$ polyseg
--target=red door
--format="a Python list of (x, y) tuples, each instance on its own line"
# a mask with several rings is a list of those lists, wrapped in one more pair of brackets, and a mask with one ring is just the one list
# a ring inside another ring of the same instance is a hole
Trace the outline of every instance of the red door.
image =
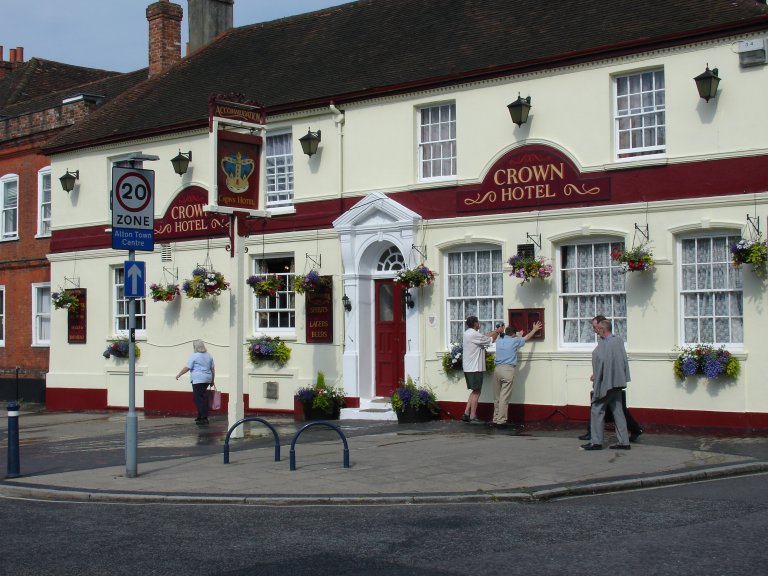
[(391, 280), (375, 280), (375, 334), (376, 396), (390, 396), (404, 376), (404, 358), (406, 349), (405, 306), (403, 296), (403, 288)]

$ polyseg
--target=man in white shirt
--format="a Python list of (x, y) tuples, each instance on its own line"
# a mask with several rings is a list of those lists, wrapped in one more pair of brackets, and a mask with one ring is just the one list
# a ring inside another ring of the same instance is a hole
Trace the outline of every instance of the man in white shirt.
[(503, 325), (499, 325), (496, 329), (485, 334), (479, 333), (480, 323), (476, 316), (469, 316), (466, 320), (467, 328), (463, 336), (463, 354), (462, 359), (463, 369), (467, 386), (470, 392), (462, 420), (466, 422), (477, 424), (484, 423), (477, 417), (476, 412), (482, 387), (485, 368), (485, 349), (494, 342), (503, 329)]

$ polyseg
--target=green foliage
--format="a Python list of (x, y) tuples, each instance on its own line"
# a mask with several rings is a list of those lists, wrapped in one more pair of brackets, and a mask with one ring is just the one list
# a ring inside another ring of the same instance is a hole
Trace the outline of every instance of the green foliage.
[(67, 309), (72, 312), (76, 312), (78, 310), (80, 305), (79, 300), (71, 291), (62, 290), (51, 294), (52, 303), (55, 309)]
[(424, 406), (433, 414), (438, 414), (439, 408), (434, 392), (428, 386), (417, 387), (410, 375), (409, 375), (404, 383), (394, 391), (390, 399), (393, 410), (397, 412), (402, 412), (409, 407), (417, 410)]
[(676, 377), (683, 379), (688, 376), (703, 375), (711, 379), (715, 379), (723, 375), (733, 378), (739, 377), (740, 369), (740, 362), (726, 350), (724, 346), (716, 348), (708, 344), (696, 344), (680, 348), (680, 353), (673, 364), (673, 371)]
[(330, 386), (326, 384), (324, 372), (318, 371), (316, 383), (310, 387), (305, 387), (298, 389), (295, 396), (302, 402), (312, 402), (312, 408), (319, 410), (329, 412), (333, 411), (337, 407), (344, 407), (345, 395), (343, 388)]
[(283, 367), (289, 360), (291, 355), (291, 349), (278, 337), (262, 336), (251, 342), (248, 348), (248, 352), (251, 362), (256, 363), (267, 361), (272, 361)]

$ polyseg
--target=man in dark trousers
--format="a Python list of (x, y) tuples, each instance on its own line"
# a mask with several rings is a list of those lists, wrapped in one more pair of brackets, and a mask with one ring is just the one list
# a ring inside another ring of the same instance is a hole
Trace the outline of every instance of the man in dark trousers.
[[(622, 409), (628, 428), (630, 442), (635, 442), (643, 432), (642, 428), (632, 415), (627, 407), (626, 394), (625, 389), (621, 389)], [(598, 334), (597, 326), (599, 322), (607, 318), (602, 315), (598, 315), (593, 318), (591, 322), (594, 333)], [(578, 437), (578, 439), (587, 441), (591, 440), (590, 422), (588, 420), (586, 433)], [(606, 414), (606, 421), (613, 421), (612, 413)], [(590, 402), (592, 397), (592, 393), (590, 393)]]
[(626, 422), (621, 407), (621, 389), (625, 388), (630, 380), (628, 360), (623, 340), (612, 334), (612, 323), (608, 320), (603, 320), (598, 323), (598, 330), (601, 340), (593, 351), (592, 356), (593, 378), (593, 394), (591, 408), (591, 442), (581, 446), (585, 451), (601, 450), (603, 446), (604, 420), (607, 407), (613, 414), (618, 443), (611, 445), (611, 449), (630, 450), (630, 446)]

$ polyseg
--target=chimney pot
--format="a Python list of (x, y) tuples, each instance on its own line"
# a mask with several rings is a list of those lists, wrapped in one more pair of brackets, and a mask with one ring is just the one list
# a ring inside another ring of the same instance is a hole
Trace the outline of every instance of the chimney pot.
[(22, 47), (17, 47), (17, 60), (18, 62), (22, 62), (24, 61), (24, 57), (23, 52), (24, 54), (24, 48)]

